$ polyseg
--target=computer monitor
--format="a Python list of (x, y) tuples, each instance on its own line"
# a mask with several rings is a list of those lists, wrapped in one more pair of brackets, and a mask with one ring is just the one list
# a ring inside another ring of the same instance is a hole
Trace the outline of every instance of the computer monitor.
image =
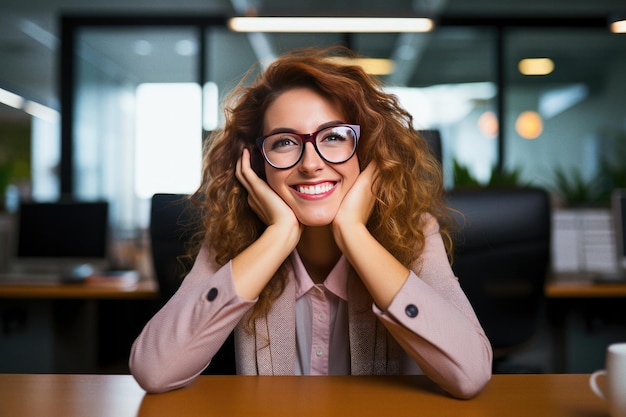
[(109, 206), (107, 202), (63, 201), (59, 202), (24, 202), (20, 204), (17, 215), (16, 239), (14, 254), (11, 261), (10, 269), (14, 271), (25, 270), (25, 271), (60, 272), (77, 265), (88, 264), (98, 269), (106, 267), (108, 259), (108, 230)]

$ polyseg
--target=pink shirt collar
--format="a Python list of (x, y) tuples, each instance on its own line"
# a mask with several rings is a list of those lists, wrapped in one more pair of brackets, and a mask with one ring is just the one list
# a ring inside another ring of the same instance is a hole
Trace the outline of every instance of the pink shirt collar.
[[(347, 302), (347, 285), (350, 266), (346, 258), (342, 255), (327, 277), (323, 284), (325, 288), (343, 300)], [(305, 268), (299, 255), (296, 249), (292, 254), (292, 261), (296, 283), (296, 300), (304, 295), (315, 285)]]

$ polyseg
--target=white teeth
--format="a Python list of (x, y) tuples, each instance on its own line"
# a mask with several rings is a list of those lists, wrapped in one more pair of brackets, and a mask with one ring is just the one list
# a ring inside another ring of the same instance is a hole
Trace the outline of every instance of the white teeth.
[(297, 190), (301, 193), (311, 195), (313, 195), (325, 193), (332, 189), (334, 185), (330, 183), (322, 183), (324, 184), (320, 184), (313, 186), (297, 186)]

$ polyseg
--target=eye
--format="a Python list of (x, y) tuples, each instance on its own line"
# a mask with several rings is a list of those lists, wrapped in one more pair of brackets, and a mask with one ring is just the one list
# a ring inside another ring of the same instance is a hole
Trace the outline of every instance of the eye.
[(346, 129), (339, 129), (336, 128), (324, 133), (320, 142), (330, 143), (335, 142), (343, 142), (352, 140), (350, 132)]
[(347, 140), (346, 139), (346, 138), (336, 133), (334, 133), (326, 136), (322, 139), (326, 142), (339, 141)]
[(266, 140), (265, 148), (270, 151), (285, 152), (299, 147), (299, 142), (296, 136), (285, 134), (278, 134), (268, 137)]

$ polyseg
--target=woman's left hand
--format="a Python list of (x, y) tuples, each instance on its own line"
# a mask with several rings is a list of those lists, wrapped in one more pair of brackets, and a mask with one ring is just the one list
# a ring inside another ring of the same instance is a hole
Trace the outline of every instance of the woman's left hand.
[(376, 199), (372, 191), (372, 184), (377, 172), (377, 168), (374, 162), (371, 162), (359, 175), (350, 190), (344, 198), (333, 222), (334, 227), (341, 227), (352, 224), (356, 224), (365, 225), (371, 215)]
[(383, 310), (387, 309), (393, 299), (407, 279), (409, 272), (393, 255), (374, 238), (366, 226), (377, 198), (373, 193), (372, 188), (373, 183), (378, 173), (378, 168), (374, 163), (370, 163), (361, 173), (350, 190), (344, 198), (332, 224), (333, 230), (333, 235), (338, 246), (355, 270), (372, 296), (376, 305)]

